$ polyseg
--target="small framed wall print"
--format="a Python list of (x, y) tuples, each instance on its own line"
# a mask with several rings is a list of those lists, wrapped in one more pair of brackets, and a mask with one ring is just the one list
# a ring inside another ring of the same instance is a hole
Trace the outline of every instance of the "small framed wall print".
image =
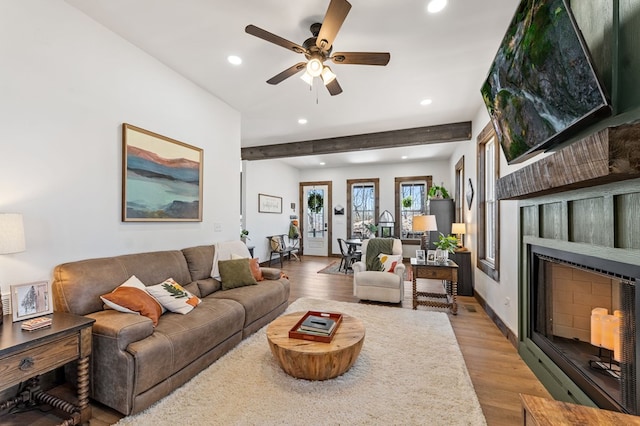
[(435, 262), (436, 260), (436, 250), (428, 250), (427, 253), (427, 261), (430, 262)]
[(11, 292), (11, 302), (13, 322), (20, 321), (48, 314), (53, 312), (53, 306), (51, 286), (50, 282), (46, 281), (35, 282), (10, 286)]
[(416, 250), (416, 260), (419, 262), (424, 262), (425, 260), (425, 251), (423, 250)]
[(275, 196), (263, 194), (258, 194), (258, 211), (262, 213), (282, 213), (282, 197)]

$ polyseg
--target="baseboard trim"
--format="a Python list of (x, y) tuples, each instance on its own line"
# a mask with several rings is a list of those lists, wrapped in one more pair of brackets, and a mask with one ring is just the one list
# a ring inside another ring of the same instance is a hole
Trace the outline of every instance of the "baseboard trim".
[(517, 350), (518, 346), (518, 340), (516, 335), (512, 332), (495, 312), (477, 292), (475, 292), (474, 296), (477, 301), (484, 310), (488, 316), (494, 323), (500, 331), (510, 342)]

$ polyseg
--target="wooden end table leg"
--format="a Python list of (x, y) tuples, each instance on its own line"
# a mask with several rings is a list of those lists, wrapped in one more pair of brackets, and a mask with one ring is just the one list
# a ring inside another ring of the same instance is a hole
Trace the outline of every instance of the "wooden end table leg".
[(417, 272), (415, 268), (414, 268), (412, 272), (413, 272), (412, 283), (412, 300), (413, 310), (417, 310), (417, 285), (416, 280)]
[(457, 315), (457, 299), (456, 301), (457, 293), (457, 279), (456, 281), (452, 281), (452, 304), (451, 311), (453, 315)]
[(88, 423), (91, 417), (91, 408), (89, 404), (89, 357), (87, 356), (79, 359), (78, 363), (77, 372), (78, 375), (77, 380), (78, 408), (80, 415), (82, 424)]

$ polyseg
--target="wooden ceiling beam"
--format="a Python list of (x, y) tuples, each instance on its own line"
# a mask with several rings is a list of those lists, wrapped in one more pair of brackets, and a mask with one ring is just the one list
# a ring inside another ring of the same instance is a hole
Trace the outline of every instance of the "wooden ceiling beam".
[(241, 149), (241, 160), (262, 160), (313, 155), (369, 150), (450, 142), (463, 141), (471, 139), (472, 126), (470, 121), (464, 122), (390, 131), (305, 141), (248, 147)]

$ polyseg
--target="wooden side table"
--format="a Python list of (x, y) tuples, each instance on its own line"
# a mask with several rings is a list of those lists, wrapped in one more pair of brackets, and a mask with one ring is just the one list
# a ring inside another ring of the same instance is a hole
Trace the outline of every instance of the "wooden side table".
[[(411, 257), (411, 265), (413, 272), (413, 309), (416, 310), (418, 305), (433, 307), (450, 308), (452, 314), (457, 316), (457, 304), (456, 299), (457, 295), (458, 265), (450, 259), (446, 263), (440, 264), (435, 262), (419, 261)], [(437, 293), (417, 291), (417, 278), (436, 279), (443, 280), (445, 289), (444, 293)], [(445, 299), (445, 301), (431, 300), (428, 299)], [(420, 300), (420, 297), (428, 298)]]
[[(4, 390), (25, 381), (27, 385), (20, 396), (0, 402), (0, 406), (9, 409), (21, 403), (45, 403), (69, 414), (70, 418), (62, 424), (66, 425), (87, 424), (91, 417), (91, 408), (89, 404), (89, 357), (91, 352), (93, 319), (66, 313), (56, 313), (47, 316), (52, 317), (52, 326), (33, 331), (25, 331), (21, 329), (21, 322), (13, 323), (11, 316), (5, 316), (0, 329), (0, 390)], [(70, 403), (40, 390), (38, 376), (76, 360), (78, 361), (77, 374), (77, 404)], [(23, 397), (28, 391), (28, 401)]]

